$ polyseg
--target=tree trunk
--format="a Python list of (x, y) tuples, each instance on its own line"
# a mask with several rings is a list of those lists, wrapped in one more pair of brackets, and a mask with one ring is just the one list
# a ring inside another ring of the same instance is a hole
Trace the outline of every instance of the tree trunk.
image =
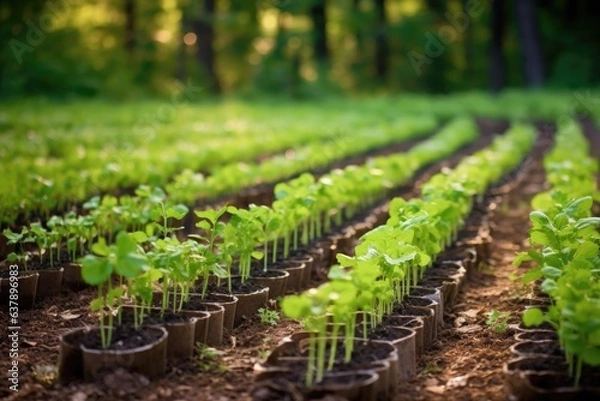
[(200, 16), (192, 25), (197, 37), (197, 51), (198, 61), (206, 77), (208, 90), (213, 93), (221, 93), (221, 87), (216, 70), (216, 55), (213, 47), (215, 40), (215, 34), (213, 24), (215, 13), (215, 0), (203, 0)]
[(125, 16), (125, 37), (124, 46), (125, 50), (130, 57), (132, 56), (135, 48), (135, 28), (136, 24), (135, 11), (135, 0), (125, 0), (124, 10)]
[[(422, 79), (426, 80), (426, 85), (431, 93), (445, 93), (447, 89), (447, 70), (450, 63), (449, 53), (450, 49), (448, 46), (444, 46), (443, 52), (432, 60), (433, 64), (428, 68), (428, 72)], [(447, 10), (447, 5), (445, 0), (427, 0), (427, 6), (428, 8), (434, 16), (433, 32), (437, 32), (439, 27), (448, 23), (445, 14)]]
[(531, 88), (543, 86), (544, 78), (543, 61), (537, 23), (537, 7), (536, 0), (519, 0), (515, 2), (517, 20), (517, 24), (519, 29), (525, 81), (527, 86)]
[(389, 44), (387, 32), (387, 17), (385, 5), (386, 1), (384, 0), (375, 0), (376, 16), (377, 16), (376, 21), (377, 24), (375, 38), (375, 74), (376, 78), (380, 83), (384, 83), (387, 79), (389, 68)]
[[(464, 54), (465, 60), (464, 77), (464, 81), (469, 90), (477, 85), (474, 79), (476, 75), (476, 72), (474, 67), (475, 59), (473, 54), (475, 21), (471, 20), (464, 33)], [(464, 15), (468, 15), (469, 0), (462, 0), (462, 11)]]
[(502, 90), (505, 85), (505, 68), (503, 47), (504, 39), (505, 17), (504, 0), (492, 0), (491, 11), (491, 36), (490, 59), (490, 80), (492, 92), (496, 93)]
[(327, 4), (327, 0), (318, 0), (310, 8), (309, 12), (313, 25), (313, 46), (315, 59), (320, 63), (329, 62), (330, 56), (327, 40), (327, 33), (326, 28), (327, 24), (326, 10)]

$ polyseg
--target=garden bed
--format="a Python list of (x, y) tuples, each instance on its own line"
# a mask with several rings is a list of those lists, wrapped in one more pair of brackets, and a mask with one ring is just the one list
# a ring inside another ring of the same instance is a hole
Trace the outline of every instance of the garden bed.
[[(541, 165), (542, 152), (548, 150), (550, 133), (546, 131), (539, 141), (530, 163), (525, 165), (519, 179), (509, 193), (487, 198), (492, 205), (489, 217), (492, 236), (491, 253), (482, 270), (472, 273), (453, 307), (446, 310), (443, 328), (439, 329), (437, 339), (419, 361), (419, 373), (416, 378), (399, 386), (395, 400), (432, 400), (507, 399), (501, 365), (511, 357), (509, 347), (515, 343), (513, 326), (519, 323), (523, 307), (529, 304), (530, 291), (509, 278), (515, 270), (512, 264), (516, 253), (526, 249), (530, 198), (543, 189), (545, 179)], [(97, 320), (88, 313), (89, 302), (96, 295), (91, 288), (76, 293), (63, 291), (59, 298), (38, 301), (34, 309), (20, 313), (21, 326), (20, 391), (9, 398), (28, 400), (98, 400), (114, 397), (130, 400), (143, 399), (166, 399), (247, 400), (254, 381), (252, 366), (285, 337), (300, 330), (299, 324), (291, 320), (281, 320), (274, 327), (261, 323), (258, 315), (247, 318), (227, 336), (216, 356), (209, 350), (202, 351), (201, 357), (170, 363), (165, 376), (150, 383), (143, 377), (122, 371), (108, 373), (97, 383), (76, 382), (68, 385), (54, 384), (59, 335), (73, 328), (94, 324)], [(479, 142), (447, 160), (427, 169), (396, 193), (408, 198), (417, 194), (421, 182), (444, 166), (451, 166), (467, 153), (489, 142), (490, 130)], [(315, 272), (310, 286), (316, 286), (324, 280), (324, 272)], [(501, 314), (492, 319), (487, 315), (494, 310), (508, 314), (506, 318)], [(10, 395), (2, 387), (0, 397)], [(0, 352), (9, 352), (3, 342)], [(2, 360), (0, 368), (4, 370), (7, 362)], [(480, 125), (488, 127), (486, 121)]]

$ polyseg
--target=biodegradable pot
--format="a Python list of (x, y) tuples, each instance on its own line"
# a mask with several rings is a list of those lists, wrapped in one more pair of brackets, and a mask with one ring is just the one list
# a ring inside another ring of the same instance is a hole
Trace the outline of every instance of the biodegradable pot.
[[(307, 251), (313, 259), (313, 263), (312, 268), (313, 271), (320, 271), (324, 265), (328, 265), (328, 255), (326, 255), (326, 250), (322, 247), (324, 246), (323, 242), (314, 242)], [(325, 245), (327, 246), (331, 246), (331, 242), (327, 241)], [(324, 267), (328, 268), (329, 266)]]
[(514, 357), (536, 357), (551, 356), (560, 357), (564, 355), (564, 353), (560, 348), (559, 342), (555, 340), (543, 340), (541, 341), (520, 341), (510, 347), (510, 350)]
[(460, 262), (467, 272), (467, 276), (471, 276), (472, 273), (477, 270), (476, 262), (477, 260), (477, 252), (475, 247), (469, 246), (461, 246), (448, 249), (444, 252), (441, 258), (444, 260), (448, 260), (452, 262)]
[(399, 383), (398, 379), (391, 374), (390, 373), (390, 363), (387, 361), (376, 361), (371, 363), (368, 370), (373, 372), (378, 375), (378, 381), (376, 385), (376, 391), (378, 399), (391, 399), (394, 394), (396, 393), (396, 389)]
[[(146, 316), (144, 325), (151, 327), (163, 327), (168, 331), (167, 348), (167, 360), (174, 360), (192, 357), (194, 351), (195, 343), (199, 342), (206, 343), (207, 322), (209, 316), (207, 312), (191, 311), (181, 311), (179, 314), (185, 319), (182, 321), (162, 321), (161, 317), (155, 315), (161, 312), (161, 307), (153, 307), (149, 308), (144, 308)], [(138, 306), (132, 305), (126, 305), (121, 307), (124, 314), (134, 312)], [(200, 319), (198, 341), (196, 341), (196, 326)]]
[[(281, 263), (279, 268), (288, 272), (289, 274), (286, 285), (286, 293), (296, 293), (301, 291), (304, 287), (304, 279), (305, 271), (307, 275), (311, 273), (306, 271), (307, 264), (299, 261), (289, 260), (291, 261), (285, 261)], [(312, 262), (310, 265), (312, 266)]]
[(444, 298), (439, 288), (435, 288), (423, 287), (417, 286), (410, 289), (410, 295), (423, 298), (432, 300), (438, 304), (438, 307), (436, 311), (437, 323), (439, 327), (444, 327), (444, 321), (443, 319), (444, 315)]
[[(357, 234), (353, 227), (349, 227), (344, 229), (341, 233), (331, 236), (332, 239), (335, 246), (336, 253), (340, 253), (349, 254), (353, 253), (355, 244), (355, 238)], [(337, 261), (330, 259), (331, 264), (333, 264)]]
[[(189, 302), (184, 307), (186, 312), (191, 311), (208, 312), (208, 319), (206, 323), (205, 338), (204, 342), (208, 345), (213, 347), (220, 346), (223, 340), (224, 316), (225, 308), (220, 305), (206, 302), (202, 300), (199, 295), (194, 295), (192, 299), (192, 295)], [(202, 319), (198, 319), (196, 326), (195, 341), (199, 342), (199, 337), (203, 332), (202, 323), (203, 323)]]
[(466, 270), (463, 265), (461, 261), (446, 261), (436, 265), (430, 270), (430, 274), (440, 276), (447, 277), (451, 279), (455, 279), (458, 283), (459, 291), (464, 283), (466, 276)]
[(545, 356), (529, 356), (513, 358), (504, 364), (503, 371), (509, 374), (520, 372), (538, 372), (568, 373), (568, 365), (564, 357)]
[(269, 288), (269, 299), (276, 299), (285, 295), (287, 287), (287, 282), (290, 275), (288, 271), (279, 269), (270, 269), (270, 275), (261, 277), (259, 276), (251, 276), (252, 281), (262, 286)]
[(428, 287), (439, 288), (444, 297), (444, 307), (449, 308), (453, 306), (458, 296), (459, 290), (458, 291), (459, 285), (458, 280), (450, 278), (446, 276), (432, 275), (434, 274), (427, 275), (427, 272), (425, 276), (419, 282), (419, 286)]
[(540, 341), (549, 340), (558, 341), (558, 335), (556, 331), (550, 330), (532, 330), (530, 331), (524, 331), (516, 333), (514, 337), (516, 341)]
[(386, 329), (394, 337), (384, 339), (395, 347), (398, 357), (398, 362), (397, 379), (401, 381), (407, 381), (413, 378), (416, 374), (416, 333), (413, 329), (398, 327), (390, 327)]
[[(390, 383), (397, 382), (400, 368), (397, 351), (393, 345), (387, 341), (375, 340), (366, 340), (355, 337), (354, 342), (360, 344), (372, 344), (379, 349), (378, 353), (384, 352), (385, 356), (379, 355), (380, 359), (375, 359), (375, 354), (370, 352), (370, 358), (373, 358), (368, 363), (367, 369), (371, 370), (375, 369), (379, 374), (376, 386), (378, 393), (388, 393)], [(309, 332), (300, 332), (295, 334), (282, 343), (270, 354), (265, 363), (260, 370), (267, 370), (272, 367), (294, 368), (302, 365), (302, 371), (306, 371), (306, 365), (308, 361)], [(349, 371), (356, 371), (357, 369), (348, 366), (340, 360), (338, 360), (332, 372)], [(326, 342), (339, 341), (339, 346), (343, 347), (343, 337), (326, 337)], [(363, 370), (362, 366), (357, 370)], [(383, 366), (381, 362), (385, 363)]]
[(63, 272), (62, 285), (70, 289), (73, 289), (77, 290), (82, 289), (87, 287), (88, 285), (83, 279), (81, 271), (81, 264), (73, 263), (68, 263), (63, 266), (64, 271)]
[[(205, 311), (193, 310), (187, 310), (183, 309), (181, 313), (193, 320), (195, 324), (194, 327), (194, 334), (192, 346), (192, 354), (195, 347), (197, 343), (203, 344), (207, 344), (208, 333), (210, 321), (211, 316), (209, 312)], [(187, 354), (187, 350), (183, 349), (182, 348), (181, 352)], [(187, 336), (183, 338), (185, 340), (184, 343), (187, 344)], [(165, 326), (169, 332), (171, 338), (171, 333), (166, 325)], [(179, 356), (175, 356), (174, 359), (179, 358)], [(182, 356), (183, 359), (187, 356)], [(221, 333), (222, 331), (222, 325), (221, 327)]]
[(11, 288), (18, 288), (18, 299), (12, 301), (17, 303), (19, 309), (28, 309), (33, 308), (36, 299), (38, 282), (39, 280), (39, 273), (35, 272), (23, 272), (23, 275), (16, 276), (16, 280), (10, 277), (4, 278), (0, 278), (0, 303), (6, 308), (14, 307), (16, 304), (10, 305)]
[(314, 257), (307, 253), (305, 254), (300, 254), (295, 256), (292, 261), (296, 262), (300, 262), (304, 264), (305, 268), (303, 272), (301, 285), (302, 289), (310, 287), (310, 283), (312, 279), (313, 275), (314, 267)]
[[(81, 346), (83, 365), (83, 373), (85, 380), (92, 381), (97, 375), (103, 371), (113, 371), (117, 368), (123, 368), (128, 371), (141, 374), (151, 379), (156, 378), (164, 374), (166, 368), (168, 331), (163, 327), (145, 327), (141, 329), (144, 330), (155, 339), (147, 344), (142, 345), (131, 349), (112, 349), (90, 348), (83, 343)], [(97, 335), (99, 328), (92, 328), (85, 334), (83, 340), (91, 334)]]
[(409, 317), (416, 317), (420, 318), (423, 322), (423, 348), (427, 348), (432, 345), (434, 340), (433, 334), (433, 328), (436, 323), (434, 312), (431, 308), (426, 307), (422, 307), (406, 306), (401, 305), (394, 308), (393, 314), (398, 315)]
[(244, 318), (253, 316), (257, 314), (259, 308), (264, 307), (268, 304), (269, 294), (269, 287), (262, 287), (264, 288), (247, 293), (243, 293), (235, 292), (231, 294), (238, 298), (234, 319), (234, 327), (242, 323)]
[(58, 373), (58, 378), (60, 382), (67, 383), (71, 381), (83, 379), (83, 354), (80, 346), (83, 338), (90, 329), (86, 327), (85, 327), (72, 330), (64, 334), (59, 337), (59, 350)]
[(424, 323), (422, 318), (412, 317), (413, 316), (392, 315), (388, 315), (384, 320), (383, 324), (387, 327), (394, 328), (405, 328), (413, 330), (415, 333), (415, 358), (417, 359), (421, 356), (424, 351), (424, 344), (423, 340), (424, 330)]
[(525, 333), (541, 331), (550, 331), (555, 332), (555, 330), (552, 325), (547, 322), (545, 322), (540, 325), (533, 327), (528, 327), (523, 324), (521, 321), (518, 325), (514, 326), (514, 330), (515, 329), (517, 333)]
[(432, 333), (432, 341), (437, 340), (437, 323), (438, 319), (437, 315), (439, 307), (438, 303), (430, 299), (412, 296), (408, 296), (403, 303), (410, 307), (421, 308), (425, 308), (429, 309), (433, 312)]
[[(211, 293), (206, 296), (201, 303), (208, 305), (212, 304), (220, 306), (224, 308), (223, 315), (223, 329), (231, 332), (234, 327), (235, 318), (237, 307), (238, 299), (236, 296), (228, 294), (223, 294)], [(201, 296), (200, 294), (190, 294), (190, 296), (194, 295)]]
[(527, 372), (516, 375), (505, 376), (505, 387), (509, 395), (519, 400), (532, 401), (547, 401), (592, 400), (598, 399), (600, 395), (600, 391), (596, 390), (595, 392), (591, 389), (588, 390), (573, 386), (572, 380), (568, 375), (548, 372), (537, 373), (531, 372)]
[(543, 401), (550, 400), (554, 401), (571, 400), (597, 399), (600, 394), (598, 387), (576, 388), (572, 386), (572, 378), (568, 378), (568, 369), (564, 358), (550, 357), (522, 357), (511, 360), (504, 364), (503, 369), (506, 390), (512, 396), (520, 400)]
[(36, 270), (39, 274), (38, 284), (37, 289), (37, 297), (44, 298), (56, 295), (60, 293), (63, 277), (64, 269), (65, 268), (61, 267), (57, 269), (50, 269)]
[(365, 371), (330, 373), (326, 374), (322, 382), (318, 383), (311, 387), (305, 385), (304, 373), (287, 369), (273, 369), (262, 372), (257, 375), (255, 385), (251, 392), (253, 400), (259, 401), (266, 400), (277, 400), (290, 399), (292, 395), (298, 399), (307, 400), (315, 400), (329, 396), (338, 399), (350, 401), (377, 401), (377, 383), (379, 379), (378, 375), (372, 371)]

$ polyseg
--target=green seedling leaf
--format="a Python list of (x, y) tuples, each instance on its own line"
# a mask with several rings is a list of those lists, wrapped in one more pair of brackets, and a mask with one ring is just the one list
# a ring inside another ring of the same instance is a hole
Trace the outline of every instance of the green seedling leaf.
[(529, 270), (524, 274), (522, 278), (522, 282), (526, 284), (537, 280), (543, 277), (542, 268), (539, 266)]
[(533, 222), (536, 227), (539, 227), (548, 228), (552, 227), (552, 223), (547, 215), (540, 211), (536, 210), (536, 211), (531, 212), (529, 216), (531, 221)]
[(514, 260), (513, 263), (513, 265), (518, 267), (519, 266), (524, 262), (531, 261), (532, 259), (532, 257), (526, 252), (520, 252)]
[(104, 307), (104, 303), (102, 298), (95, 298), (97, 299), (93, 299), (90, 304), (90, 310), (94, 312), (101, 311)]
[(297, 319), (311, 315), (311, 301), (306, 296), (290, 295), (283, 299), (281, 306), (283, 313), (288, 317), (293, 319)]
[(82, 261), (82, 266), (81, 270), (82, 276), (86, 283), (93, 285), (98, 285), (103, 283), (109, 279), (112, 273), (112, 267), (106, 259), (96, 257), (92, 255), (86, 255)]
[(572, 217), (576, 218), (580, 216), (584, 216), (588, 215), (592, 207), (593, 201), (592, 196), (587, 196), (572, 201), (567, 204), (563, 209), (565, 214)]
[(106, 243), (105, 239), (104, 238), (100, 238), (95, 244), (93, 244), (91, 248), (92, 252), (99, 256), (106, 256), (110, 253), (110, 249)]
[(200, 220), (202, 221), (197, 222), (195, 226), (198, 228), (205, 230), (210, 230), (211, 228), (211, 224), (209, 221), (205, 220)]
[(88, 201), (83, 204), (83, 208), (87, 210), (94, 209), (98, 208), (100, 204), (100, 196), (95, 196), (91, 198)]
[(574, 255), (574, 259), (582, 258), (585, 259), (591, 259), (598, 255), (599, 249), (598, 245), (590, 241), (585, 241), (577, 247), (576, 251)]
[(577, 230), (581, 230), (588, 227), (599, 226), (600, 224), (600, 217), (587, 217), (589, 218), (584, 218), (580, 219), (576, 222), (575, 227)]
[(185, 205), (181, 204), (177, 204), (168, 208), (165, 213), (168, 218), (173, 218), (177, 220), (181, 220), (185, 217), (189, 210)]
[(146, 242), (148, 239), (148, 235), (145, 233), (141, 231), (137, 231), (129, 234), (131, 238), (139, 244)]
[(529, 327), (533, 326), (537, 326), (543, 323), (544, 321), (544, 314), (540, 309), (536, 308), (529, 308), (523, 315), (523, 321), (525, 325), (525, 326)]
[(253, 258), (261, 261), (264, 256), (264, 252), (260, 251), (253, 251), (251, 255), (252, 257)]
[(349, 273), (347, 269), (345, 269), (340, 265), (332, 265), (327, 276), (329, 280), (347, 280), (349, 276)]
[(147, 260), (144, 256), (139, 254), (131, 253), (119, 259), (119, 260), (115, 267), (116, 272), (121, 275), (127, 278), (131, 278), (135, 277), (148, 267), (147, 264)]
[(563, 271), (557, 268), (550, 266), (546, 266), (541, 269), (541, 271), (545, 277), (549, 277), (555, 279), (560, 277), (563, 273)]
[(137, 246), (138, 246), (136, 242), (128, 233), (124, 232), (120, 232), (117, 236), (116, 241), (117, 250), (117, 254), (121, 257), (137, 251)]

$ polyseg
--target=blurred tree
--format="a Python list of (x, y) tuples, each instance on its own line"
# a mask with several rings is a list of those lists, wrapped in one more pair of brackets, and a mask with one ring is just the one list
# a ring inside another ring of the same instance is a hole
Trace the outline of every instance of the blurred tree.
[(538, 30), (537, 11), (537, 0), (515, 0), (517, 24), (520, 38), (522, 62), (526, 86), (534, 88), (541, 87), (544, 82), (544, 72), (542, 54)]
[(330, 59), (330, 55), (328, 43), (327, 30), (327, 0), (313, 0), (311, 5), (309, 7), (309, 14), (313, 24), (313, 50), (316, 61), (320, 64), (325, 63), (329, 63)]
[(388, 78), (390, 49), (387, 28), (388, 30), (388, 20), (386, 10), (386, 0), (374, 0), (376, 17), (375, 22), (375, 33), (374, 37), (375, 43), (375, 53), (374, 57), (375, 73), (376, 80), (381, 84), (385, 84)]
[(125, 36), (124, 47), (129, 56), (132, 58), (136, 42), (135, 39), (136, 13), (135, 0), (125, 0), (124, 8), (125, 20)]
[(215, 0), (200, 0), (200, 13), (191, 23), (193, 29), (197, 37), (197, 53), (198, 61), (204, 73), (209, 92), (217, 94), (221, 92), (221, 85), (216, 70), (216, 56), (214, 47), (215, 37), (214, 23), (215, 19)]
[(505, 85), (505, 72), (504, 49), (505, 8), (505, 0), (492, 0), (491, 9), (491, 32), (490, 55), (490, 81), (492, 91), (497, 93), (503, 89)]

